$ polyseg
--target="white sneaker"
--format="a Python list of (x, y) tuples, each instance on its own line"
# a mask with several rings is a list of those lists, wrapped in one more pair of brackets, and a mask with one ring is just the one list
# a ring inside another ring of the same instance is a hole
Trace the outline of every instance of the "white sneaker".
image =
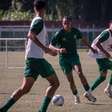
[(74, 96), (75, 100), (75, 104), (79, 104), (80, 102), (80, 97), (78, 96)]
[(88, 99), (89, 101), (96, 102), (96, 98), (89, 92), (85, 92), (84, 95), (84, 97)]
[(105, 87), (104, 92), (109, 98), (112, 98), (112, 90), (108, 88), (106, 88)]

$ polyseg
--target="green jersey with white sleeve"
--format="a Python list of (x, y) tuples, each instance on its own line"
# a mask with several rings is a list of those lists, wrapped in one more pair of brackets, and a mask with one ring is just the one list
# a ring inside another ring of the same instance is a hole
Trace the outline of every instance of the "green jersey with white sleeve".
[(106, 58), (105, 54), (96, 46), (96, 43), (99, 41), (104, 49), (109, 52), (110, 51), (112, 51), (112, 32), (108, 29), (107, 29), (103, 31), (93, 42), (91, 46), (99, 52), (97, 53), (93, 53), (90, 49), (88, 54), (90, 55), (88, 56), (90, 56), (94, 58)]
[[(36, 37), (44, 46), (46, 43), (46, 38), (47, 34), (45, 26), (42, 18), (37, 16), (32, 20), (30, 27), (30, 31), (36, 34), (37, 35)], [(29, 38), (28, 37), (28, 41), (26, 47), (25, 58), (43, 58), (43, 50), (37, 45)]]

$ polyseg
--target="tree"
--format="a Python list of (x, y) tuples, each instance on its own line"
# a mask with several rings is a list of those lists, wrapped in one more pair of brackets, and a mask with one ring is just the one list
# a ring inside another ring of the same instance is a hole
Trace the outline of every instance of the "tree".
[(0, 9), (5, 10), (3, 11), (9, 10), (10, 6), (11, 8), (12, 0), (0, 0)]
[[(111, 8), (112, 6), (112, 0), (46, 0), (48, 4), (47, 7), (46, 15), (46, 19), (51, 20), (58, 20), (62, 19), (63, 16), (67, 15), (71, 16), (75, 19), (79, 20), (80, 19), (87, 21), (94, 22), (102, 22), (112, 20)], [(2, 12), (9, 10), (9, 9), (13, 9), (13, 11), (17, 10), (24, 11), (33, 11), (33, 4), (34, 0), (0, 0), (0, 9), (4, 11)]]

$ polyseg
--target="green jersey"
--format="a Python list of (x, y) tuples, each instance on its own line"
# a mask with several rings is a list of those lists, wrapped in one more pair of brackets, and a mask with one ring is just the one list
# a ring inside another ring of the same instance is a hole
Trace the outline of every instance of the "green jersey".
[(81, 39), (82, 38), (82, 34), (78, 29), (74, 28), (73, 28), (69, 31), (68, 32), (63, 29), (62, 29), (57, 32), (56, 33), (52, 39), (51, 44), (56, 47), (61, 48), (66, 48), (67, 52), (67, 54), (60, 54), (62, 55), (66, 55), (77, 54), (77, 50), (76, 41), (77, 39)]
[[(47, 37), (46, 27), (45, 26), (42, 18), (38, 16), (37, 16), (32, 20), (30, 28), (30, 31), (36, 34), (36, 38), (44, 45), (46, 44), (46, 35)], [(43, 55), (44, 51), (38, 46), (29, 38), (28, 39), (28, 40), (26, 48), (25, 56), (26, 60), (28, 58), (40, 58), (38, 59), (43, 58)]]

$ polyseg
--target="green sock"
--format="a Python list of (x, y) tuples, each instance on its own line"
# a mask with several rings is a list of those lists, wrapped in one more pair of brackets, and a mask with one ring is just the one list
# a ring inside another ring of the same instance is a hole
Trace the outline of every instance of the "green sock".
[(111, 74), (109, 82), (110, 85), (112, 85), (112, 74)]
[(52, 98), (45, 96), (39, 110), (39, 112), (46, 112), (46, 111), (51, 100), (51, 99)]
[(3, 112), (7, 112), (8, 110), (16, 101), (15, 102), (13, 98), (11, 98), (6, 102), (7, 103), (3, 105), (0, 109), (1, 111), (0, 112), (3, 111)]
[(91, 91), (92, 91), (99, 85), (107, 78), (103, 76), (99, 76), (95, 81), (93, 85), (91, 87)]

